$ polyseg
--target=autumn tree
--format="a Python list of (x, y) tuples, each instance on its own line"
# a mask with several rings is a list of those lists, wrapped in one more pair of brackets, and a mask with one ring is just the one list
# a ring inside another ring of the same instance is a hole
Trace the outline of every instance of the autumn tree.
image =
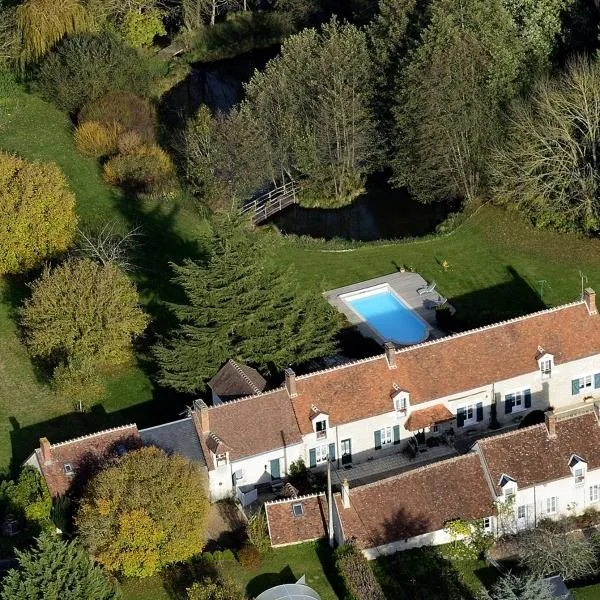
[(494, 170), (495, 193), (498, 200), (518, 208), (540, 226), (551, 226), (565, 230), (577, 230), (587, 233), (597, 233), (600, 229), (600, 159), (598, 152), (600, 141), (600, 64), (595, 60), (581, 57), (570, 62), (564, 73), (555, 78), (544, 77), (535, 85), (530, 102), (518, 102), (513, 109), (507, 142), (496, 153), (493, 160)]
[(174, 281), (182, 287), (188, 303), (171, 306), (180, 324), (174, 335), (153, 350), (161, 369), (159, 378), (163, 384), (182, 391), (195, 392), (204, 388), (205, 381), (214, 375), (227, 358), (235, 358), (255, 366), (265, 373), (276, 373), (292, 363), (296, 364), (332, 354), (336, 349), (335, 336), (339, 327), (338, 315), (318, 294), (303, 290), (296, 284), (294, 270), (281, 270), (272, 265), (270, 258), (276, 249), (270, 245), (269, 239), (249, 232), (233, 217), (226, 215), (215, 223), (210, 257), (206, 265), (189, 260), (180, 265), (173, 265), (176, 276)]
[(75, 198), (69, 189), (65, 176), (54, 162), (28, 162), (20, 158), (0, 152), (0, 235), (0, 274), (22, 272), (37, 266), (46, 259), (59, 254), (68, 249), (74, 239), (77, 220), (75, 213)]
[(178, 454), (168, 455), (158, 448), (147, 447), (125, 454), (96, 475), (89, 484), (77, 512), (76, 521), (81, 539), (93, 557), (109, 571), (127, 576), (150, 576), (166, 565), (183, 561), (201, 552), (205, 543), (205, 530), (209, 506), (206, 478), (198, 466)]
[(20, 568), (10, 570), (2, 581), (0, 597), (4, 600), (117, 600), (121, 597), (114, 582), (107, 578), (100, 567), (95, 565), (83, 548), (76, 542), (65, 542), (54, 533), (44, 533), (38, 538), (35, 546), (25, 551), (15, 550)]
[(113, 263), (101, 264), (88, 259), (70, 259), (53, 269), (46, 267), (40, 278), (31, 284), (32, 296), (27, 299), (21, 312), (26, 344), (32, 356), (45, 362), (54, 369), (55, 378), (64, 385), (85, 391), (86, 381), (96, 381), (97, 374), (100, 369), (124, 363), (131, 359), (131, 341), (143, 332), (149, 320), (140, 307), (137, 292), (132, 282)]

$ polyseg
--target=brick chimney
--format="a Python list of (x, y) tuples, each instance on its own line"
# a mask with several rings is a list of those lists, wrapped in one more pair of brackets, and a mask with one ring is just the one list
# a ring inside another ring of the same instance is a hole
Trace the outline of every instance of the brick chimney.
[(595, 291), (591, 288), (586, 288), (583, 293), (583, 298), (586, 304), (588, 311), (590, 315), (596, 315), (598, 312), (596, 306), (596, 296)]
[(44, 464), (49, 464), (52, 460), (51, 445), (49, 441), (46, 437), (42, 437), (44, 438), (40, 438), (40, 444), (41, 458)]
[(550, 410), (545, 412), (545, 422), (548, 433), (548, 437), (552, 439), (552, 438), (556, 438), (556, 416), (554, 411)]
[(396, 356), (395, 347), (393, 343), (388, 341), (384, 344), (386, 360), (390, 369), (396, 369)]
[(350, 489), (349, 484), (347, 479), (345, 479), (342, 484), (341, 491), (342, 504), (344, 509), (350, 508)]
[(293, 398), (297, 396), (296, 376), (294, 372), (291, 368), (287, 368), (284, 370), (285, 380), (285, 387), (290, 398)]
[(194, 418), (200, 429), (202, 433), (207, 433), (210, 431), (209, 414), (208, 407), (205, 402), (201, 399), (194, 400)]

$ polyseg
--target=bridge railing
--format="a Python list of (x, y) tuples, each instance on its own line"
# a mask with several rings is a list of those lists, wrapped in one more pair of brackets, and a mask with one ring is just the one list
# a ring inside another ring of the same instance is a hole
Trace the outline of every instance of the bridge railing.
[(253, 223), (257, 224), (266, 220), (271, 216), (279, 212), (290, 205), (296, 203), (297, 199), (295, 181), (289, 181), (282, 185), (269, 191), (262, 195), (244, 204), (241, 208), (241, 214), (252, 212)]

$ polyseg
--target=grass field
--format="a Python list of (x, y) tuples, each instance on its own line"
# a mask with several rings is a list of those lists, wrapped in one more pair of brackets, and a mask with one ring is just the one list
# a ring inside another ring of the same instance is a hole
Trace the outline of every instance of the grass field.
[(584, 587), (571, 589), (574, 600), (600, 600), (600, 583), (595, 585), (586, 586)]

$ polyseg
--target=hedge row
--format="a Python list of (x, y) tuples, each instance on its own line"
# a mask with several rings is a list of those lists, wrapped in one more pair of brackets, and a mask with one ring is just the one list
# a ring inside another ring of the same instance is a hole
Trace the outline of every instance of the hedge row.
[(387, 600), (367, 560), (364, 556), (356, 547), (353, 543), (348, 543), (339, 547), (336, 551), (336, 566), (340, 575), (344, 582), (346, 590), (346, 596), (347, 600)]

